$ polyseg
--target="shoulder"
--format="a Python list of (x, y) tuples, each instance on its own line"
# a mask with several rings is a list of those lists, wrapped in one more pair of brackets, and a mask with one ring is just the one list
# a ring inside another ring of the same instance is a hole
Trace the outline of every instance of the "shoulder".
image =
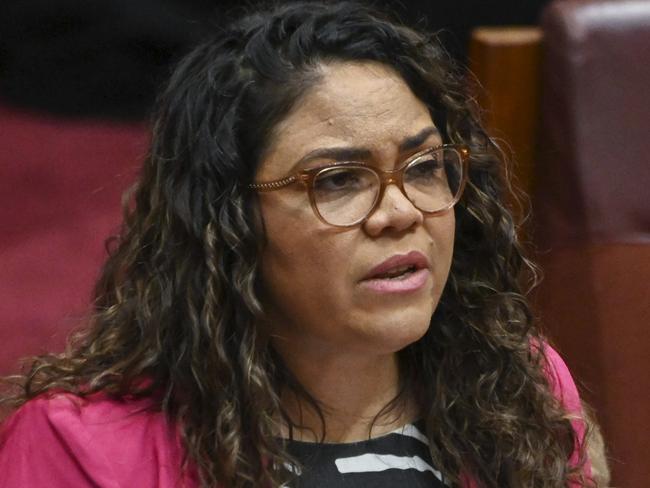
[(0, 430), (0, 484), (4, 487), (33, 486), (103, 486), (113, 488), (136, 485), (167, 487), (180, 486), (183, 452), (177, 430), (161, 412), (155, 410), (152, 400), (116, 400), (100, 394), (85, 398), (63, 393), (41, 396), (28, 402), (5, 421)]
[(543, 343), (538, 349), (543, 353), (545, 372), (552, 392), (564, 408), (571, 423), (576, 436), (576, 442), (569, 462), (573, 465), (579, 465), (584, 456), (583, 472), (589, 480), (592, 476), (591, 461), (588, 454), (589, 449), (587, 435), (587, 422), (577, 387), (573, 378), (566, 364), (558, 352), (547, 343)]
[(540, 345), (532, 346), (542, 353), (544, 360), (543, 367), (553, 394), (562, 404), (569, 413), (579, 414), (582, 410), (579, 394), (574, 380), (565, 362), (558, 352), (546, 342), (545, 342)]

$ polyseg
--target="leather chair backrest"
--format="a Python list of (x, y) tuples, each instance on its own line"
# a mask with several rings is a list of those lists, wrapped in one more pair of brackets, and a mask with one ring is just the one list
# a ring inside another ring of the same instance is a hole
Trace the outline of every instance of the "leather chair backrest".
[(70, 330), (84, 324), (92, 288), (106, 254), (104, 240), (118, 231), (121, 218), (121, 194), (134, 182), (148, 147), (148, 130), (144, 124), (69, 119), (40, 115), (0, 106), (0, 265), (0, 376), (16, 372), (19, 358), (30, 355), (61, 351)]
[(596, 409), (610, 453), (613, 486), (645, 487), (650, 479), (650, 366), (650, 145), (650, 2), (646, 0), (559, 0), (550, 4), (543, 16), (544, 49), (540, 157), (536, 170), (536, 187), (533, 206), (541, 262), (545, 276), (538, 297), (540, 318), (577, 377), (583, 381), (585, 395)]
[(538, 202), (537, 215), (543, 228), (550, 225), (549, 239), (565, 243), (569, 240), (588, 240), (592, 242), (650, 242), (650, 3), (646, 0), (571, 0), (552, 3), (543, 16), (545, 62), (544, 69), (544, 99), (545, 120), (541, 137), (543, 163), (539, 169), (540, 191), (550, 192)]

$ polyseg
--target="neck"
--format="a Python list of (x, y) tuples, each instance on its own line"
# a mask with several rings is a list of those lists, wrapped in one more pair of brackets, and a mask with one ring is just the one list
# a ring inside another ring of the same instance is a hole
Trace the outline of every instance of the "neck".
[[(417, 412), (409, 402), (402, 402), (384, 415), (383, 409), (397, 396), (400, 387), (398, 363), (396, 354), (361, 356), (352, 354), (326, 353), (279, 351), (286, 365), (306, 391), (319, 402), (325, 422), (325, 442), (339, 443), (359, 441), (385, 434), (415, 419)], [(311, 404), (288, 389), (281, 394), (283, 406), (294, 424), (293, 439), (313, 442), (321, 440), (322, 426), (321, 418)], [(289, 438), (289, 430), (286, 425), (280, 435)]]

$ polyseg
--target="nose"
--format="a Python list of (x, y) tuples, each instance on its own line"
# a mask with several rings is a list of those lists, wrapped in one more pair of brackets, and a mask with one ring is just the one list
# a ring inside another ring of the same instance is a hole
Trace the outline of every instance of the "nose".
[(424, 218), (422, 212), (416, 208), (397, 185), (394, 183), (386, 186), (384, 193), (381, 198), (376, 207), (364, 223), (364, 227), (367, 233), (372, 236), (378, 235), (388, 229), (395, 231), (403, 231), (422, 223)]

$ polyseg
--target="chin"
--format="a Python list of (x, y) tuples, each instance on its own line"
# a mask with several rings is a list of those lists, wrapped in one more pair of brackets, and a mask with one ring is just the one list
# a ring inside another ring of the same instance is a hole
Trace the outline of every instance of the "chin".
[(422, 338), (429, 328), (431, 320), (431, 315), (419, 314), (400, 314), (400, 318), (396, 317), (386, 320), (386, 316), (376, 324), (378, 340), (381, 344), (379, 347), (382, 351), (388, 353), (396, 352), (406, 347)]

